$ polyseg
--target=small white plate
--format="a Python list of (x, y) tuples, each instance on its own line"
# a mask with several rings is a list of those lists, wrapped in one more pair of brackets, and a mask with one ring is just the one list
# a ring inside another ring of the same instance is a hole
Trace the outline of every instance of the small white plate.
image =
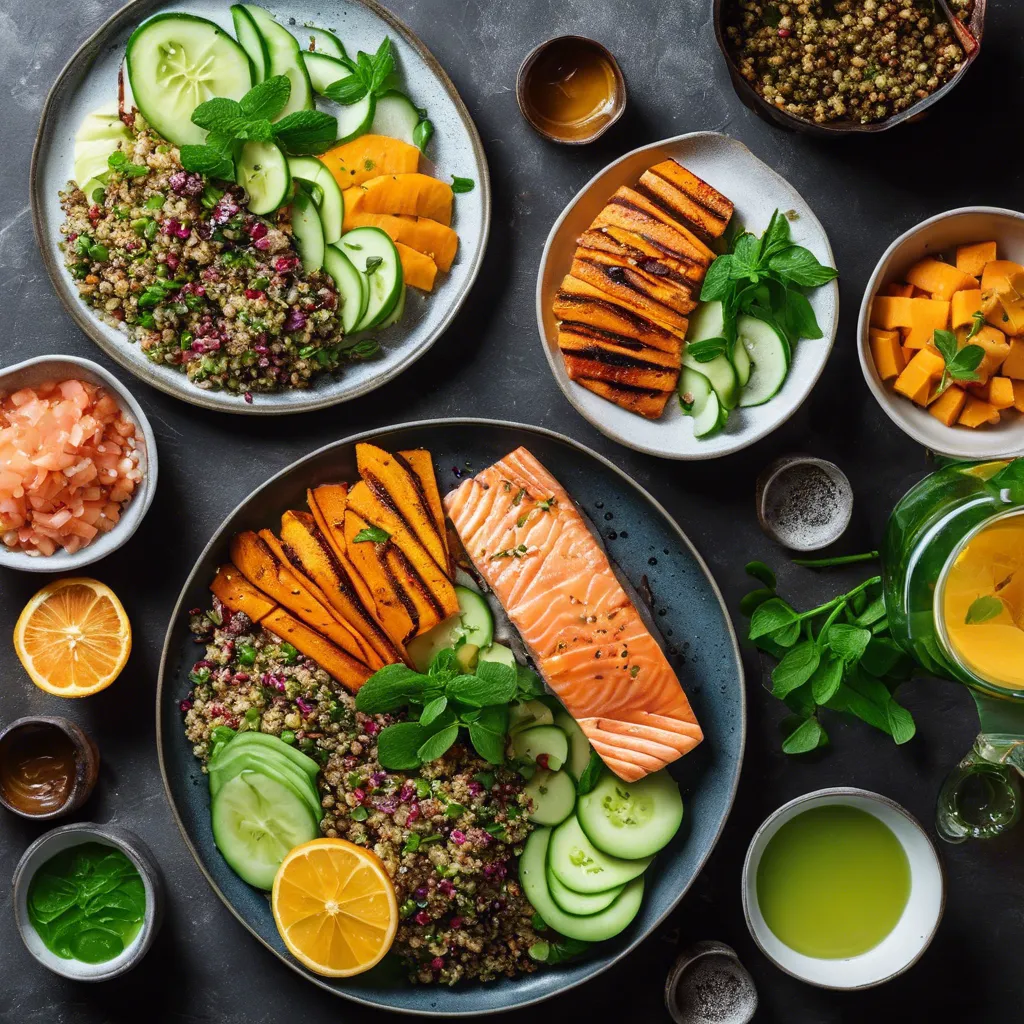
[[(945, 901), (945, 882), (937, 851), (922, 827), (905, 809), (887, 797), (865, 790), (844, 787), (818, 790), (789, 802), (770, 815), (754, 835), (747, 852), (742, 873), (742, 903), (749, 930), (762, 952), (782, 970), (799, 979), (822, 988), (851, 990), (873, 987), (902, 974), (922, 956), (934, 937), (943, 913)], [(775, 936), (765, 921), (758, 904), (756, 885), (758, 867), (766, 846), (781, 826), (802, 812), (818, 807), (836, 804), (851, 806), (875, 816), (891, 829), (907, 854), (911, 875), (911, 889), (906, 908), (891, 933), (874, 948), (858, 956), (842, 959), (813, 958), (794, 951)]]
[(864, 294), (858, 322), (859, 354), (862, 371), (869, 388), (887, 416), (912, 438), (937, 453), (969, 460), (1024, 455), (1024, 416), (1011, 411), (1000, 424), (973, 429), (957, 426), (947, 427), (923, 408), (896, 393), (878, 377), (870, 349), (869, 335), (871, 302), (879, 289), (890, 281), (902, 281), (908, 268), (923, 258), (943, 254), (952, 259), (957, 245), (992, 240), (997, 242), (999, 258), (1024, 263), (1024, 214), (1006, 209), (986, 207), (966, 207), (942, 213), (923, 221), (900, 236), (889, 246), (877, 265)]
[(834, 341), (838, 323), (839, 291), (835, 281), (811, 292), (808, 297), (824, 338), (799, 341), (788, 374), (780, 393), (762, 406), (732, 411), (726, 429), (705, 439), (694, 438), (692, 418), (684, 416), (677, 400), (671, 397), (661, 418), (652, 421), (625, 410), (569, 380), (557, 342), (557, 324), (551, 307), (561, 280), (568, 273), (578, 239), (620, 185), (633, 185), (650, 165), (672, 157), (727, 196), (735, 205), (734, 217), (747, 230), (761, 235), (775, 210), (792, 211), (791, 230), (793, 241), (810, 249), (821, 263), (836, 266), (827, 235), (805, 199), (784, 179), (739, 142), (721, 133), (697, 132), (668, 139), (631, 151), (594, 176), (568, 205), (551, 229), (543, 253), (536, 291), (536, 312), (540, 334), (551, 369), (569, 401), (583, 417), (605, 434), (626, 446), (652, 455), (681, 460), (711, 459), (738, 451), (763, 438), (787, 420), (802, 404), (823, 370)]

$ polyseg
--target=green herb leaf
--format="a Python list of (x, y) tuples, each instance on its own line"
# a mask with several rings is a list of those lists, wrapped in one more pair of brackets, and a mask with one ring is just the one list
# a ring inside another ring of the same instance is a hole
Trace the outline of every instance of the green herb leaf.
[(577, 792), (581, 797), (592, 791), (597, 785), (603, 770), (603, 762), (600, 756), (595, 750), (591, 749), (590, 760), (577, 781)]
[(698, 362), (703, 363), (711, 361), (728, 352), (728, 344), (724, 338), (711, 338), (692, 342), (686, 345), (686, 353)]
[(483, 707), (491, 705), (506, 704), (515, 697), (517, 690), (517, 673), (509, 666), (496, 662), (479, 662), (476, 675), (463, 675), (455, 677), (447, 684), (446, 693), (449, 698), (474, 707)]
[(859, 665), (865, 672), (877, 678), (884, 678), (897, 671), (909, 678), (908, 668), (912, 672), (913, 663), (901, 648), (891, 639), (873, 636), (860, 660)]
[(213, 146), (209, 145), (185, 145), (180, 148), (180, 161), (183, 168), (187, 171), (222, 180), (230, 180), (234, 178), (234, 163), (230, 158)]
[(832, 653), (827, 653), (822, 659), (810, 680), (811, 690), (814, 700), (818, 704), (826, 704), (835, 694), (842, 682), (844, 669), (844, 662)]
[(389, 37), (385, 37), (378, 48), (372, 60), (372, 75), (369, 85), (371, 90), (375, 95), (380, 93), (388, 79), (395, 69), (395, 64), (392, 44)]
[(792, 245), (770, 257), (767, 266), (787, 282), (802, 287), (818, 287), (833, 280), (837, 275), (837, 271), (833, 268), (822, 265), (808, 249), (799, 245)]
[(287, 104), (291, 91), (291, 84), (286, 75), (277, 75), (268, 78), (254, 86), (242, 98), (238, 104), (241, 114), (250, 119), (256, 120), (263, 119), (271, 121), (279, 115)]
[(141, 177), (149, 174), (149, 167), (145, 164), (138, 164), (131, 162), (123, 151), (117, 149), (108, 156), (108, 168), (127, 177)]
[(806, 719), (792, 731), (782, 744), (782, 751), (787, 754), (799, 754), (809, 752), (827, 744), (829, 739), (816, 717), (812, 716)]
[(354, 104), (365, 97), (369, 89), (368, 83), (356, 73), (329, 84), (324, 91), (324, 96), (343, 106)]
[(713, 261), (705, 276), (700, 295), (701, 301), (723, 300), (732, 292), (732, 266), (733, 258), (729, 255), (722, 255)]
[(422, 120), (414, 127), (412, 137), (413, 143), (425, 154), (426, 148), (434, 134), (434, 127), (432, 123), (429, 119)]
[(479, 755), (491, 764), (501, 764), (505, 759), (505, 747), (508, 724), (508, 710), (505, 704), (481, 708), (478, 716), (469, 726), (470, 741)]
[(215, 97), (196, 106), (191, 115), (191, 121), (199, 127), (207, 130), (230, 134), (236, 137), (239, 131), (246, 125), (250, 118), (243, 110), (238, 101), (224, 97)]
[(985, 357), (985, 350), (981, 346), (970, 344), (958, 351), (953, 359), (946, 363), (946, 372), (954, 381), (975, 382), (980, 380), (980, 375), (976, 372)]
[(788, 219), (780, 210), (775, 209), (761, 240), (758, 256), (759, 262), (764, 262), (769, 260), (778, 253), (786, 249), (792, 245), (790, 228)]
[(377, 543), (384, 543), (390, 539), (390, 534), (381, 528), (374, 526), (369, 526), (359, 531), (353, 539), (353, 543), (364, 543), (368, 542)]
[(432, 680), (399, 663), (386, 666), (375, 672), (357, 692), (355, 698), (356, 709), (367, 714), (376, 714), (394, 711), (414, 702), (418, 702)]
[(761, 588), (746, 594), (741, 600), (739, 604), (739, 609), (740, 613), (747, 617), (751, 616), (755, 609), (775, 596), (775, 591), (771, 589)]
[(780, 321), (791, 343), (795, 344), (801, 338), (812, 339), (819, 339), (823, 336), (810, 303), (802, 293), (792, 290), (787, 290), (781, 312)]
[(441, 757), (454, 743), (458, 735), (459, 727), (457, 722), (452, 722), (431, 735), (422, 743), (417, 752), (422, 763), (428, 763)]
[(759, 637), (771, 634), (798, 621), (797, 613), (783, 600), (776, 597), (761, 604), (752, 614), (748, 638), (754, 640)]
[(821, 652), (813, 642), (805, 641), (793, 647), (783, 658), (776, 667), (771, 676), (773, 683), (772, 694), (777, 697), (783, 697), (809, 680), (817, 669), (821, 658)]
[(745, 567), (746, 574), (756, 579), (763, 584), (766, 589), (774, 590), (777, 584), (776, 576), (772, 569), (761, 561), (755, 560), (747, 563)]
[(537, 696), (543, 695), (546, 691), (542, 680), (536, 672), (526, 666), (516, 665), (517, 698), (521, 700), (530, 699)]
[(973, 322), (965, 340), (969, 342), (972, 339), (979, 333), (985, 325), (986, 321), (985, 313), (979, 310), (971, 314)]
[(559, 942), (549, 942), (545, 944), (549, 947), (543, 962), (550, 966), (559, 964), (576, 957), (590, 949), (591, 944), (585, 941), (573, 939), (564, 939)]
[(473, 191), (475, 187), (475, 183), (473, 179), (453, 175), (451, 188), (454, 194), (465, 194)]
[(891, 698), (886, 707), (889, 731), (896, 744), (901, 745), (912, 739), (916, 732), (916, 726), (911, 713)]
[(365, 265), (365, 274), (368, 276), (372, 275), (383, 263), (383, 258), (379, 256), (372, 256), (366, 258)]
[(421, 725), (426, 726), (432, 723), (446, 710), (448, 701), (447, 696), (441, 695), (429, 701), (424, 707), (419, 720)]
[(419, 767), (422, 761), (419, 751), (428, 732), (419, 722), (404, 722), (387, 726), (378, 734), (377, 757), (382, 767), (393, 770), (409, 770)]
[(860, 660), (871, 638), (870, 630), (843, 623), (835, 623), (829, 627), (823, 638), (824, 643), (841, 659), (848, 664)]
[(287, 115), (272, 126), (274, 139), (286, 152), (295, 155), (320, 154), (335, 143), (337, 137), (337, 118), (317, 110), (298, 110)]
[(1003, 492), (1007, 492), (1008, 500), (1015, 503), (1024, 503), (1024, 457), (1013, 460), (991, 478), (989, 484), (993, 491), (1002, 498)]
[(973, 601), (969, 607), (965, 617), (965, 624), (969, 625), (985, 623), (1000, 615), (1004, 609), (1004, 604), (1000, 598), (988, 595), (979, 597)]
[(870, 626), (884, 617), (886, 613), (886, 609), (884, 597), (880, 595), (868, 604), (862, 612), (855, 617), (854, 622), (855, 626), (866, 627)]

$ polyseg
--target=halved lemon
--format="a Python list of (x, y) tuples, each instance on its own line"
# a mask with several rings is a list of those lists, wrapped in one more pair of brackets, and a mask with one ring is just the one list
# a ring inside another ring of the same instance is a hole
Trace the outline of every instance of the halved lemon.
[(327, 977), (349, 977), (373, 968), (389, 950), (398, 928), (399, 914), (394, 887), (381, 860), (371, 851), (341, 839), (320, 838), (301, 845), (289, 851), (276, 874), (271, 897), (273, 915), (279, 931), (289, 951), (310, 970)]
[(131, 626), (121, 602), (106, 585), (90, 578), (69, 578), (52, 582), (36, 593), (23, 610), (15, 626), (14, 645), (19, 658), (33, 682), (46, 692), (63, 697), (83, 697), (99, 692), (111, 684), (122, 671), (131, 651)]

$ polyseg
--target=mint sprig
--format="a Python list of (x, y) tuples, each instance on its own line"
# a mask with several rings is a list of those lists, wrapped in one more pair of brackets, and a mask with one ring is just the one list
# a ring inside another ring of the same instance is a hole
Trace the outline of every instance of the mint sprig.
[(986, 354), (984, 348), (978, 345), (968, 344), (959, 349), (955, 333), (943, 330), (936, 330), (933, 335), (933, 343), (942, 356), (945, 364), (935, 396), (941, 395), (953, 382), (975, 382), (980, 380), (980, 375), (976, 372)]
[(372, 57), (362, 51), (358, 52), (355, 60), (347, 62), (353, 74), (329, 85), (323, 92), (326, 97), (342, 105), (350, 105), (364, 98), (368, 93), (374, 96), (379, 96), (391, 87), (395, 66), (394, 54), (390, 38), (386, 36)]

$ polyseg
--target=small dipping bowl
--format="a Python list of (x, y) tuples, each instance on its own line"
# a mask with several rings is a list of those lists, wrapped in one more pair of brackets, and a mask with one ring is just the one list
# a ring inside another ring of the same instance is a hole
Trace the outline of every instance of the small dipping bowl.
[(757, 515), (762, 528), (770, 538), (789, 549), (804, 552), (819, 550), (835, 542), (845, 531), (852, 517), (853, 491), (848, 478), (835, 464), (821, 459), (805, 456), (787, 456), (774, 461), (758, 478), (756, 493)]
[[(861, 789), (844, 787), (819, 790), (794, 799), (771, 814), (756, 832), (747, 851), (742, 874), (742, 904), (748, 928), (761, 950), (776, 966), (796, 978), (822, 988), (847, 990), (871, 988), (903, 974), (923, 955), (937, 931), (945, 906), (945, 882), (937, 851), (919, 822), (897, 803), (882, 795)], [(814, 808), (838, 804), (853, 807), (872, 815), (888, 826), (905, 851), (910, 869), (910, 892), (905, 909), (893, 929), (877, 946), (859, 955), (843, 959), (814, 958), (797, 952), (782, 942), (770, 929), (760, 910), (757, 891), (758, 868), (766, 846), (780, 828), (797, 815)]]
[[(29, 846), (17, 864), (13, 879), (14, 908), (17, 927), (23, 941), (36, 960), (56, 974), (77, 981), (95, 982), (108, 980), (124, 974), (137, 966), (151, 946), (162, 919), (164, 897), (163, 884), (154, 858), (146, 845), (133, 833), (120, 827), (90, 823), (80, 823), (61, 827), (46, 833)], [(27, 901), (30, 884), (35, 874), (47, 861), (68, 848), (92, 842), (120, 850), (136, 867), (144, 884), (146, 903), (143, 921), (138, 933), (118, 956), (105, 962), (93, 964), (59, 957), (46, 947), (29, 919)]]
[(75, 722), (61, 717), (33, 717), (15, 720), (0, 731), (0, 804), (18, 816), (34, 820), (52, 820), (76, 810), (89, 798), (97, 781), (100, 759), (94, 743)]
[[(596, 140), (621, 117), (626, 105), (627, 91), (621, 69), (609, 50), (594, 40), (582, 36), (568, 35), (553, 38), (539, 45), (527, 55), (518, 72), (516, 86), (517, 102), (524, 117), (539, 134), (553, 142), (571, 145), (582, 145)], [(556, 111), (556, 103), (560, 99), (563, 109)]]
[(676, 960), (667, 978), (665, 993), (666, 1008), (675, 1024), (746, 1024), (753, 1019), (758, 1003), (757, 991), (752, 978), (730, 946), (714, 940), (704, 940), (696, 943), (684, 950)]

